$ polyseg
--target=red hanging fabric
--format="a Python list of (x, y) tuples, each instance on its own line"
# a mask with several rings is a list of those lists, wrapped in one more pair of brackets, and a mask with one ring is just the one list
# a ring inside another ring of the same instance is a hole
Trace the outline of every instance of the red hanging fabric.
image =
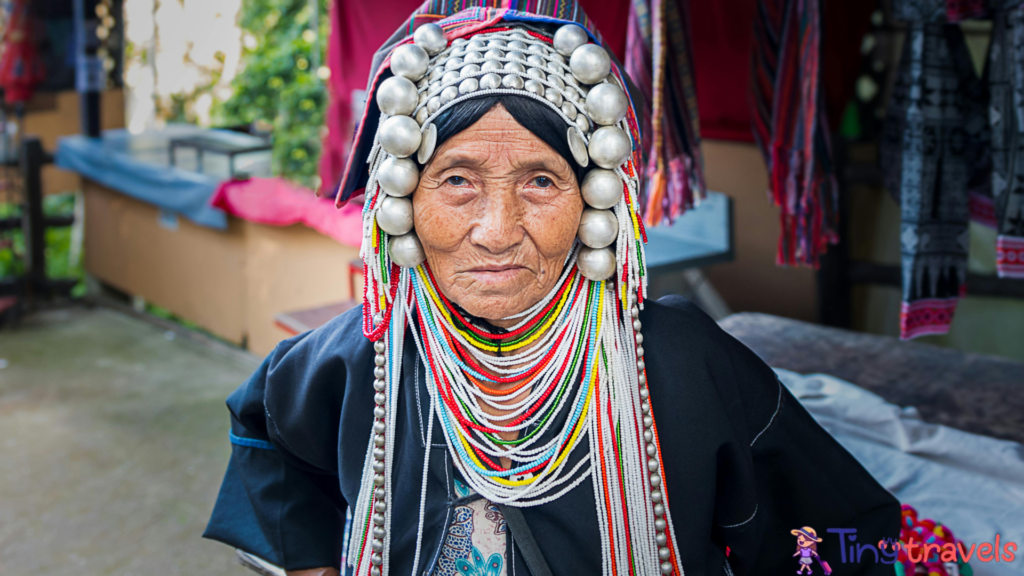
[(7, 30), (4, 31), (0, 59), (0, 87), (4, 92), (5, 99), (8, 104), (23, 103), (30, 99), (36, 87), (44, 78), (44, 70), (36, 49), (35, 22), (30, 12), (30, 0), (14, 0), (11, 4), (11, 10)]

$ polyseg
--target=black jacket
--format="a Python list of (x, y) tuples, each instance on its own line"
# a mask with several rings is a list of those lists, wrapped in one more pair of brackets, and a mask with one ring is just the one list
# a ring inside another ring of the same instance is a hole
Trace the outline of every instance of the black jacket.
[[(899, 503), (801, 407), (764, 363), (696, 307), (682, 298), (672, 297), (649, 303), (641, 314), (652, 407), (658, 423), (666, 483), (685, 575), (793, 574), (797, 567), (795, 529), (810, 525), (823, 540), (817, 550), (837, 574), (892, 574), (893, 569), (866, 553), (863, 564), (840, 564), (839, 537), (826, 532), (830, 528), (857, 528), (859, 545), (899, 536)], [(357, 307), (316, 330), (282, 342), (247, 382), (230, 396), (233, 454), (205, 536), (235, 546), (288, 569), (339, 566), (346, 502), (355, 502), (373, 418), (373, 347), (361, 334), (361, 310)], [(429, 398), (413, 342), (407, 337), (395, 448), (394, 509), (392, 532), (392, 575), (410, 575), (417, 525)], [(521, 511), (553, 574), (601, 574), (601, 555), (592, 484), (587, 480), (555, 502)], [(453, 491), (454, 468), (439, 426), (434, 425), (420, 574), (433, 571), (456, 497)], [(530, 574), (516, 543), (509, 549), (508, 574)]]

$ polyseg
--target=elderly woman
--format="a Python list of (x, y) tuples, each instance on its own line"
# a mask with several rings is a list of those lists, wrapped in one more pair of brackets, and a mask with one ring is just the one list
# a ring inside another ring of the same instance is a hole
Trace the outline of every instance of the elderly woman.
[[(898, 535), (899, 509), (895, 500), (801, 408), (765, 364), (682, 298), (647, 301), (637, 164), (638, 124), (626, 78), (587, 28), (547, 16), (511, 10), (471, 9), (439, 19), (414, 18), (384, 50), (370, 84), (371, 93), (340, 200), (365, 187), (363, 254), (366, 284), (364, 304), (314, 331), (282, 342), (251, 379), (230, 397), (233, 455), (206, 536), (248, 551), (296, 574), (423, 575), (606, 574), (776, 574), (795, 569), (790, 532), (797, 527), (856, 528), (862, 543)], [(892, 568), (866, 559), (843, 573), (891, 573)], [(557, 12), (588, 22), (570, 1)]]

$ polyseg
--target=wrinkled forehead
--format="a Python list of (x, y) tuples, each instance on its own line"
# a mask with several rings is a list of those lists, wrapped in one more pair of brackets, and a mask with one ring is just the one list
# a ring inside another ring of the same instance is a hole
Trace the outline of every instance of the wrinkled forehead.
[(497, 104), (466, 128), (456, 133), (439, 145), (431, 160), (423, 169), (424, 174), (435, 173), (455, 167), (467, 168), (488, 177), (505, 177), (524, 170), (547, 170), (567, 179), (573, 175), (575, 167), (563, 154), (515, 119), (501, 104)]

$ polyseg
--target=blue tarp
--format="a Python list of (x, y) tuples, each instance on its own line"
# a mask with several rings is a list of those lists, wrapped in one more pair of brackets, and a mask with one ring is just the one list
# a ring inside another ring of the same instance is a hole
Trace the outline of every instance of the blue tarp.
[(221, 180), (217, 178), (169, 165), (169, 139), (196, 135), (209, 131), (195, 126), (187, 125), (170, 125), (163, 129), (133, 135), (122, 129), (104, 131), (100, 139), (92, 139), (79, 135), (64, 137), (59, 140), (55, 158), (57, 166), (80, 174), (98, 183), (165, 210), (179, 214), (200, 225), (220, 229), (227, 229), (227, 217), (222, 211), (209, 205), (209, 201)]

